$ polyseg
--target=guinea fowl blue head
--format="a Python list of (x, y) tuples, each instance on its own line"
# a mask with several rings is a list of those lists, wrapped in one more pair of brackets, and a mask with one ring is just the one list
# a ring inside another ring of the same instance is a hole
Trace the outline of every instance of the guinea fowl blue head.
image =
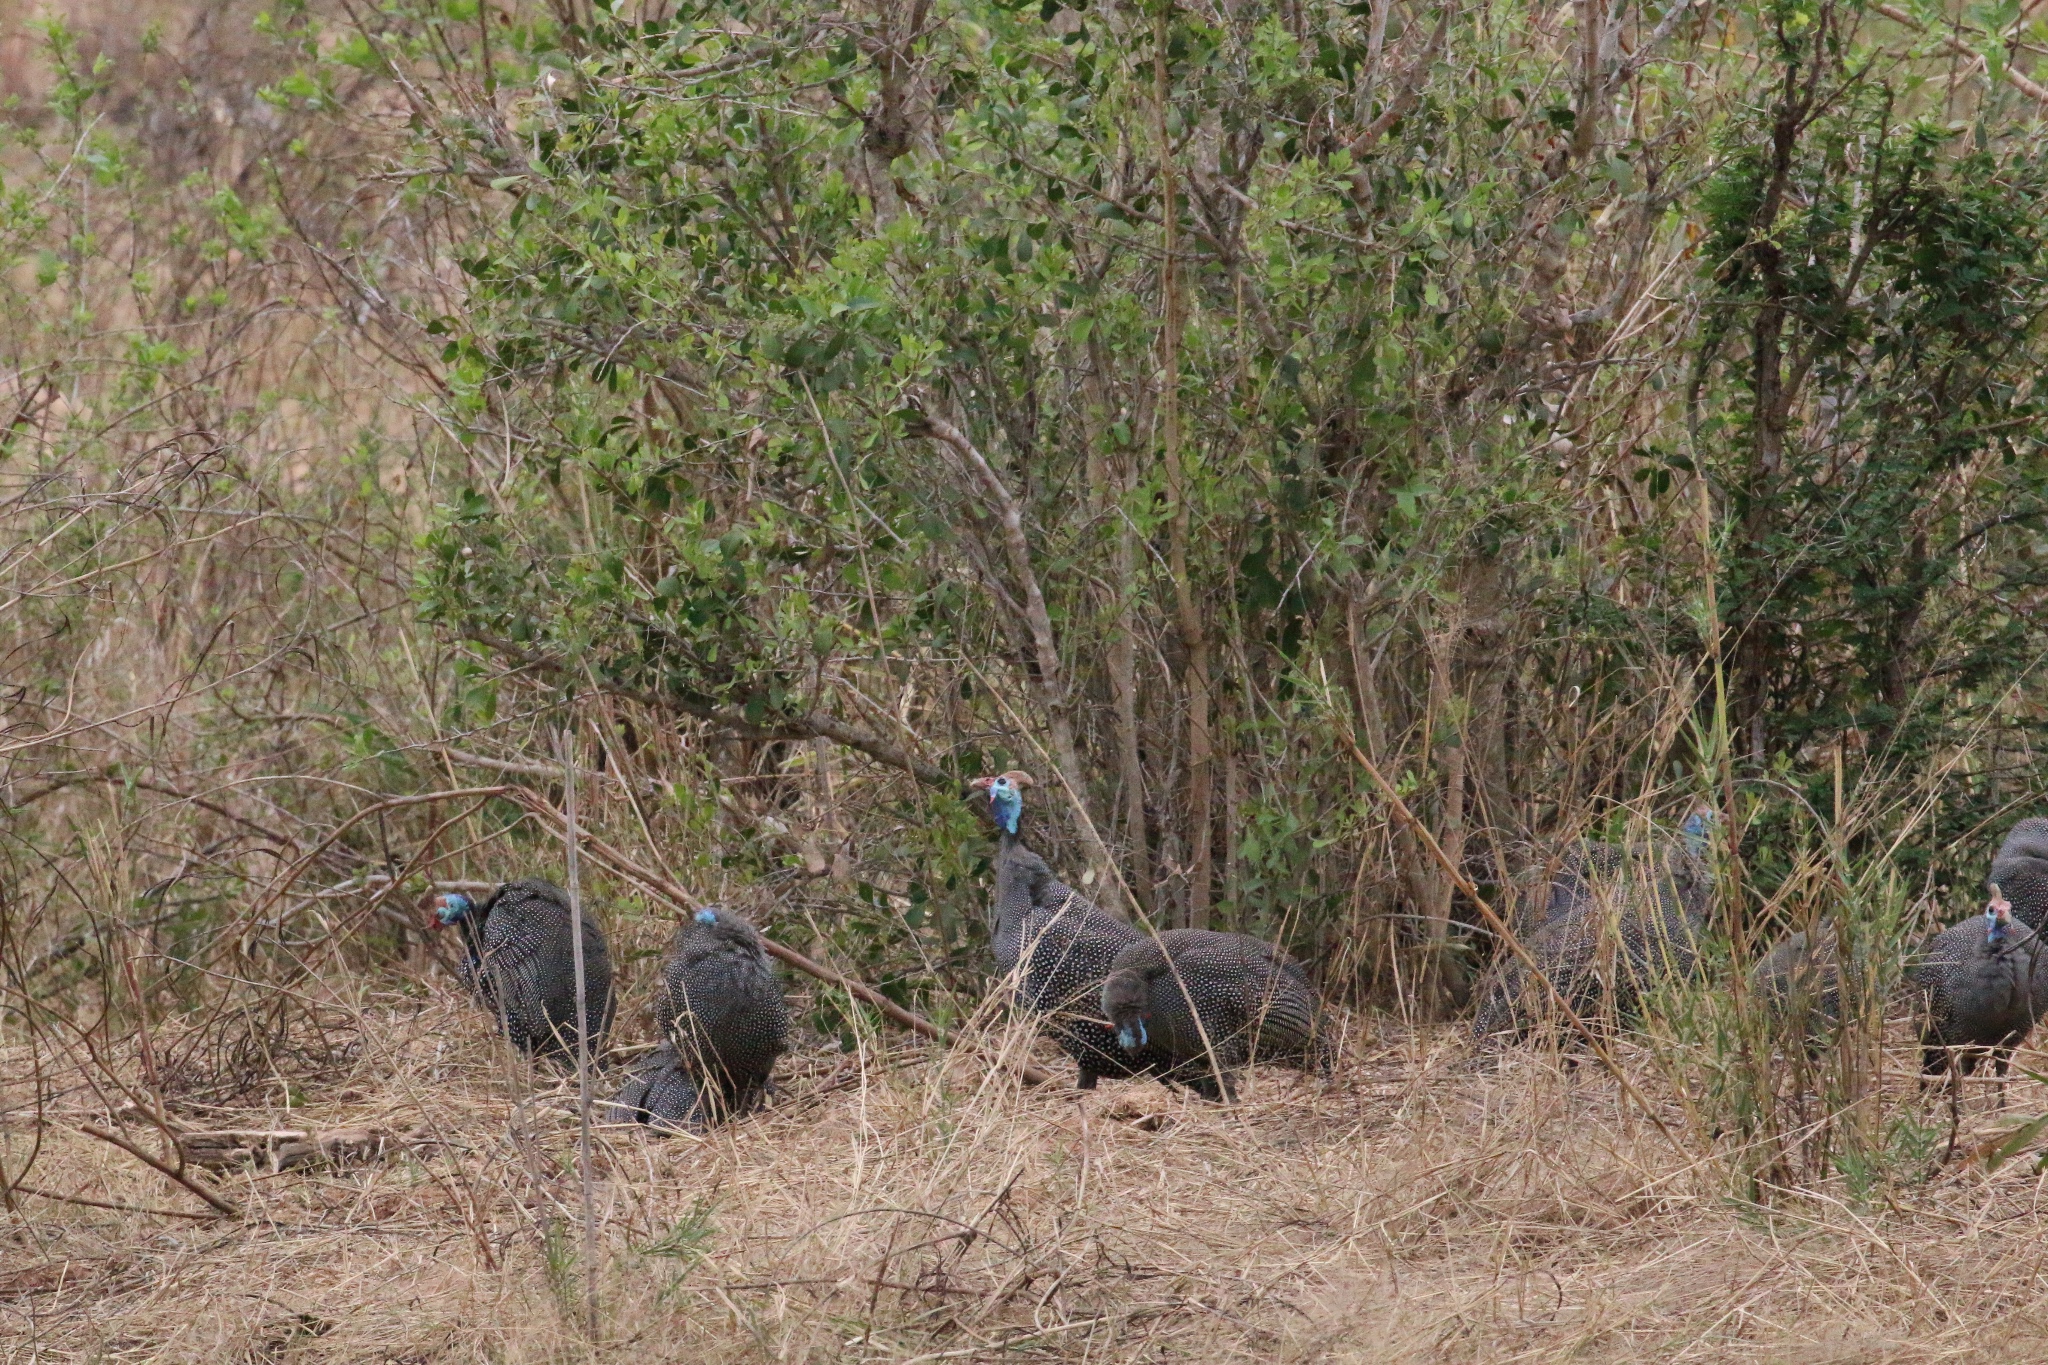
[(1120, 1026), (1118, 1032), (1118, 1040), (1121, 1047), (1127, 1051), (1136, 1051), (1148, 1045), (1149, 1040), (1143, 1019), (1139, 1017)]
[(1997, 884), (1992, 884), (1992, 897), (1985, 911), (1987, 944), (1996, 945), (2002, 943), (2009, 935), (2012, 925), (2011, 903), (2005, 899)]
[(442, 926), (451, 926), (465, 919), (473, 909), (473, 904), (468, 897), (460, 892), (450, 891), (441, 893), (434, 897), (432, 905), (436, 920)]
[(710, 925), (717, 923), (718, 919), (718, 911), (713, 907), (704, 907), (697, 910), (694, 914), (695, 921), (701, 924)]
[(1695, 808), (1681, 824), (1681, 836), (1687, 853), (1694, 857), (1702, 857), (1706, 854), (1708, 832), (1715, 819), (1714, 811), (1702, 805)]
[(977, 779), (972, 786), (987, 791), (992, 817), (1000, 831), (1013, 837), (1019, 835), (1022, 809), (1022, 790), (1034, 784), (1030, 775), (1018, 770), (1012, 770), (995, 776)]

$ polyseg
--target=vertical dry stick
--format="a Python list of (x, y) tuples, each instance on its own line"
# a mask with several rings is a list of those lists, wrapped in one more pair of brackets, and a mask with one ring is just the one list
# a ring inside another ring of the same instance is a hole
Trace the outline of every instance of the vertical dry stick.
[(1088, 358), (1084, 373), (1085, 394), (1084, 417), (1088, 430), (1091, 486), (1096, 490), (1096, 514), (1114, 519), (1114, 535), (1111, 544), (1111, 588), (1115, 605), (1106, 662), (1114, 700), (1120, 779), (1123, 790), (1125, 835), (1131, 874), (1128, 887), (1141, 915), (1154, 914), (1152, 875), (1145, 806), (1145, 782), (1138, 729), (1134, 598), (1136, 591), (1135, 534), (1122, 504), (1134, 471), (1120, 468), (1113, 478), (1103, 455), (1108, 439), (1107, 351), (1096, 328), (1087, 338)]
[(564, 783), (564, 836), (566, 851), (566, 878), (570, 908), (576, 1024), (579, 1127), (578, 1158), (585, 1272), (586, 1328), (593, 1342), (598, 1332), (597, 1263), (591, 1158), (591, 1112), (587, 982), (580, 883), (577, 787), (573, 722), (559, 731), (558, 743)]
[(1155, 20), (1154, 77), (1160, 168), (1163, 256), (1161, 270), (1162, 320), (1160, 339), (1161, 401), (1160, 429), (1171, 516), (1169, 527), (1169, 569), (1173, 580), (1179, 629), (1186, 652), (1189, 874), (1185, 924), (1206, 929), (1211, 895), (1213, 840), (1209, 660), (1206, 634), (1189, 577), (1187, 548), (1190, 530), (1188, 493), (1182, 459), (1179, 404), (1181, 320), (1177, 269), (1178, 215), (1169, 113), (1170, 86), (1167, 61), (1172, 0), (1161, 0)]

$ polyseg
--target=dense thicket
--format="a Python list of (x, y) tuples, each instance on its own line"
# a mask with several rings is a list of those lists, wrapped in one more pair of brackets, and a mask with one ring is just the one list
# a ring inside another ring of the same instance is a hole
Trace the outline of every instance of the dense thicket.
[(786, 771), (798, 742), (819, 735), (925, 780), (891, 795), (906, 876), (950, 865), (952, 780), (998, 763), (1035, 765), (1072, 796), (1073, 856), (1165, 920), (1284, 932), (1384, 984), (1403, 947), (1428, 971), (1457, 938), (1450, 882), (1368, 797), (1348, 740), (1392, 769), (1451, 856), (1498, 869), (1529, 839), (1628, 807), (1655, 816), (1699, 791), (1739, 793), (1762, 886), (1783, 873), (1840, 760), (1919, 870), (1946, 881), (1950, 843), (2032, 789), (2042, 464), (2038, 428), (2043, 174), (2032, 98), (2005, 78), (2008, 42), (1958, 54), (1885, 14), (1831, 1), (1712, 7), (934, 5), (917, 0), (857, 10), (735, 2), (503, 30), (486, 49), (423, 13), (374, 25), (352, 59), (415, 71), (416, 187), (476, 205), (462, 309), (442, 318), (450, 420), (468, 462), (427, 545), (420, 584), (434, 621), (494, 667), (623, 697), (755, 742), (743, 762)]

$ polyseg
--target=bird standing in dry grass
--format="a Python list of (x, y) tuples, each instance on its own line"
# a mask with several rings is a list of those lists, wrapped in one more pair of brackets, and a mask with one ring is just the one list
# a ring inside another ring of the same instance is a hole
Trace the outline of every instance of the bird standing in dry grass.
[(1057, 878), (1043, 859), (1025, 845), (1021, 837), (1022, 791), (1033, 784), (1029, 774), (1013, 771), (975, 780), (972, 787), (986, 793), (999, 833), (995, 864), (997, 888), (992, 935), (998, 971), (1016, 980), (1016, 1003), (1042, 1020), (1041, 1028), (1077, 1063), (1077, 1087), (1092, 1090), (1101, 1076), (1124, 1077), (1152, 1074), (1166, 1065), (1165, 1057), (1151, 1049), (1126, 1050), (1096, 1012), (1101, 986), (1120, 950), (1143, 936), (1136, 927), (1104, 911)]
[[(438, 926), (458, 928), (466, 951), (460, 970), (465, 984), (498, 1016), (509, 1039), (524, 1051), (537, 1055), (574, 1055), (578, 1039), (570, 905), (564, 891), (543, 879), (524, 879), (503, 884), (480, 903), (454, 890), (437, 894), (430, 903)], [(607, 940), (587, 914), (581, 918), (587, 1001), (583, 1024), (592, 1053), (598, 1050), (612, 1021), (615, 1003)]]
[(2015, 920), (2012, 905), (1995, 884), (1985, 914), (1946, 928), (1928, 943), (1910, 977), (1925, 994), (1926, 1015), (1922, 1035), (1924, 1076), (1937, 1076), (1952, 1068), (1958, 1078), (1969, 1076), (1984, 1057), (1989, 1056), (1998, 1075), (2005, 1076), (2013, 1049), (2024, 1042), (2038, 1018), (2048, 1009), (2048, 968), (2037, 932)]

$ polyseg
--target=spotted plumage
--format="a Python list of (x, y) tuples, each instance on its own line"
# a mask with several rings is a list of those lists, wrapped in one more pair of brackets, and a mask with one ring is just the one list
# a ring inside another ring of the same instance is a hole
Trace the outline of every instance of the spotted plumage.
[(1044, 1018), (1044, 1029), (1077, 1064), (1077, 1086), (1092, 1089), (1100, 1077), (1128, 1077), (1162, 1073), (1171, 1063), (1164, 1053), (1155, 1047), (1124, 1048), (1100, 1012), (1100, 989), (1122, 950), (1145, 937), (1136, 927), (1105, 912), (1046, 870), (1035, 870), (1030, 883), (1033, 906), (1023, 924), (1019, 944), (1019, 1003)]
[[(1642, 989), (1658, 978), (1691, 975), (1696, 969), (1709, 885), (1702, 861), (1675, 849), (1652, 857), (1625, 857), (1610, 875), (1579, 875), (1586, 884), (1583, 892), (1574, 892), (1567, 908), (1524, 942), (1536, 966), (1582, 1018), (1606, 1000), (1620, 1014), (1632, 1009)], [(1485, 982), (1472, 1030), (1476, 1039), (1518, 1037), (1557, 1011), (1550, 993), (1517, 954), (1504, 953)]]
[(1101, 1076), (1124, 1077), (1151, 1074), (1161, 1069), (1164, 1060), (1154, 1049), (1124, 1050), (1098, 1012), (1100, 986), (1119, 950), (1142, 935), (1131, 924), (1103, 910), (1056, 877), (1047, 863), (1024, 843), (1021, 831), (1022, 793), (1033, 784), (1029, 774), (1013, 771), (972, 784), (987, 795), (998, 833), (992, 939), (998, 972), (1011, 985), (1016, 1006), (1038, 1017), (1042, 1031), (1076, 1062), (1078, 1087), (1093, 1089)]
[(607, 1105), (605, 1116), (609, 1122), (638, 1123), (663, 1132), (698, 1132), (704, 1128), (707, 1117), (703, 1095), (672, 1044), (665, 1043), (630, 1067), (625, 1084)]
[(1254, 1062), (1276, 1062), (1328, 1070), (1331, 1055), (1321, 1033), (1322, 1011), (1319, 997), (1300, 966), (1263, 940), (1236, 933), (1183, 929), (1140, 938), (1120, 950), (1101, 989), (1101, 1005), (1125, 1050), (1153, 1049), (1166, 1055), (1165, 1077), (1211, 1099), (1234, 1098), (1237, 1075)]
[(1999, 1075), (2005, 1075), (2012, 1050), (2024, 1041), (2037, 1020), (2048, 1010), (2048, 957), (2035, 930), (2013, 918), (2012, 905), (1995, 891), (1986, 913), (1943, 930), (1923, 948), (1908, 977), (1923, 994), (1925, 1009), (1922, 1036), (1924, 1074), (1937, 1076), (1952, 1066), (1959, 1075), (1967, 1077), (1987, 1054)]
[(2013, 918), (2036, 932), (2048, 932), (2048, 819), (2031, 817), (2017, 822), (2003, 841), (1994, 862), (1988, 881), (1997, 885), (2013, 908)]
[(756, 928), (729, 909), (713, 906), (700, 909), (679, 926), (662, 968), (662, 989), (656, 1004), (656, 1016), (676, 1055), (678, 1065), (697, 1084), (707, 1119), (743, 1116), (757, 1106), (768, 1089), (775, 1063), (788, 1046), (790, 1017), (782, 989)]
[[(527, 879), (506, 883), (479, 903), (455, 891), (436, 896), (433, 906), (438, 923), (459, 929), (464, 947), (462, 980), (499, 1019), (508, 1038), (529, 1054), (574, 1056), (577, 1040), (571, 911), (565, 892), (545, 880)], [(593, 1054), (601, 1047), (614, 1012), (612, 973), (606, 940), (587, 912), (582, 922), (589, 1046)]]

